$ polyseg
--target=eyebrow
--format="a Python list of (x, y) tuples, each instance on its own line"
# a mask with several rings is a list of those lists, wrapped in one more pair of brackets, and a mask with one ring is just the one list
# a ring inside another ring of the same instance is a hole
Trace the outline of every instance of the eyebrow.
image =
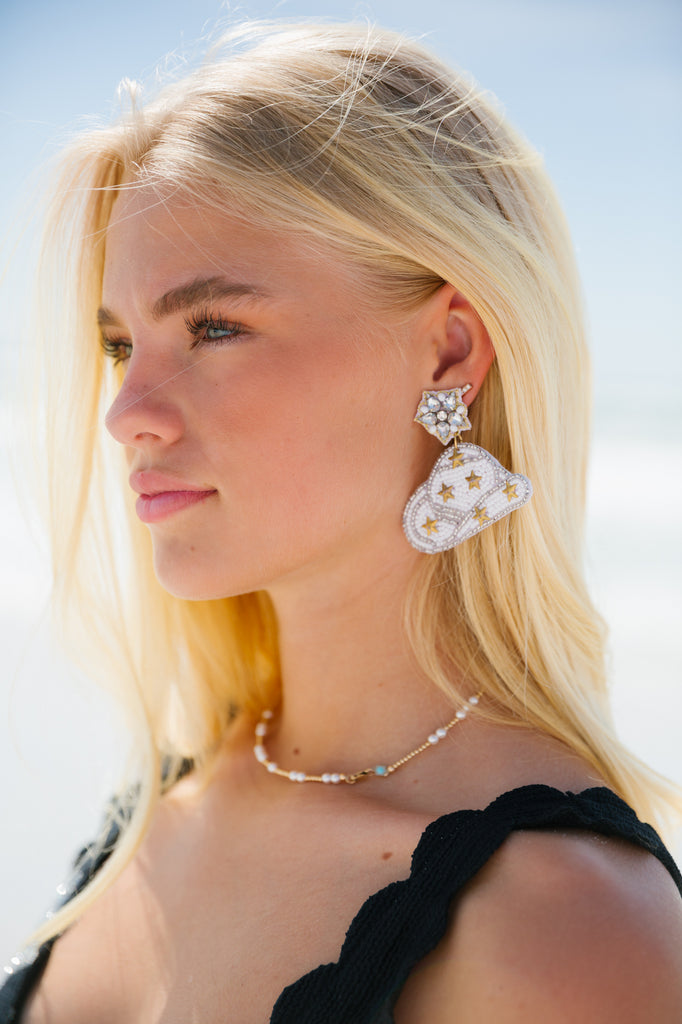
[[(218, 275), (206, 278), (201, 277), (171, 289), (162, 295), (153, 305), (151, 309), (152, 318), (157, 321), (204, 303), (209, 303), (224, 298), (262, 298), (267, 296), (266, 292), (254, 285), (230, 281)], [(100, 327), (117, 326), (120, 322), (112, 311), (102, 306), (97, 310), (97, 322)]]

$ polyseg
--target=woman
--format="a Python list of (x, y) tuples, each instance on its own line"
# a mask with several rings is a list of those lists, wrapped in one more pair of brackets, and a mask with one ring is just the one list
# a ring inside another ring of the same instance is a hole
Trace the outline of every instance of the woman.
[[(46, 240), (64, 280), (42, 290), (48, 320), (49, 443), (69, 464), (52, 483), (57, 594), (81, 655), (88, 642), (125, 694), (138, 735), (139, 784), (115, 803), (100, 840), (82, 854), (64, 907), (36, 936), (57, 943), (11, 975), (5, 991), (6, 1018), (27, 1021), (339, 1022), (677, 1021), (682, 1015), (682, 878), (656, 834), (647, 824), (673, 797), (619, 745), (611, 730), (604, 682), (603, 631), (580, 576), (589, 377), (570, 242), (538, 158), (475, 90), (418, 47), (388, 33), (343, 26), (272, 29), (252, 47), (213, 60), (110, 129), (90, 134), (68, 153)], [(108, 436), (96, 429), (104, 407)]]

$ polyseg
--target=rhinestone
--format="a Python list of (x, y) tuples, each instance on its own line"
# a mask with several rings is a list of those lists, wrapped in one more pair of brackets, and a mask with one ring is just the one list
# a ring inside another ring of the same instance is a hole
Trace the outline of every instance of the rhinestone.
[(262, 714), (262, 718), (265, 719), (269, 720), (273, 718), (273, 711), (271, 710), (265, 710)]
[(441, 410), (437, 412), (436, 416), (438, 420), (443, 421), (447, 420), (448, 417), (446, 412), (445, 411), (441, 409)]
[(265, 723), (259, 723), (256, 727), (255, 732), (256, 736), (262, 737), (267, 734), (267, 727)]
[(341, 780), (341, 778), (340, 774), (336, 773), (332, 773), (331, 776), (331, 780), (332, 784), (338, 784)]
[(10, 964), (6, 964), (3, 969), (6, 974), (11, 975), (15, 972), (13, 968)]
[(56, 888), (56, 892), (60, 895), (66, 895), (67, 891), (68, 891), (67, 888), (66, 884), (62, 882)]
[(436, 734), (439, 738), (440, 739), (445, 738), (447, 734), (447, 730), (444, 728), (440, 728), (436, 730)]
[(459, 710), (456, 714), (456, 718), (460, 720), (461, 720), (465, 719), (467, 715), (467, 711), (465, 710)]
[(436, 423), (436, 414), (429, 412), (422, 417), (422, 423), (431, 425)]
[(450, 424), (454, 427), (461, 427), (463, 423), (463, 419), (460, 415), (456, 413), (452, 413), (449, 418)]
[(461, 404), (456, 407), (456, 413), (464, 418), (468, 416), (468, 408), (465, 404)]
[(428, 397), (426, 405), (427, 404), (429, 409), (434, 411), (440, 409), (441, 404), (439, 399), (432, 395)]
[(447, 437), (451, 432), (450, 425), (446, 422), (440, 422), (437, 424), (437, 428), (438, 434), (442, 437)]
[(256, 745), (254, 748), (254, 753), (257, 760), (262, 763), (267, 760), (267, 754), (265, 748), (261, 745)]
[(425, 402), (419, 405), (418, 413), (423, 416), (430, 413), (430, 406)]
[(276, 772), (278, 765), (274, 762), (266, 762), (266, 766), (268, 771), (272, 773)]
[(295, 771), (290, 771), (288, 775), (289, 779), (292, 781), (297, 781), (298, 773)]
[(433, 745), (437, 744), (439, 741), (439, 737), (435, 733), (428, 736), (428, 742)]
[(468, 703), (471, 705), (476, 705), (480, 702), (478, 696), (473, 696), (469, 698)]
[(448, 408), (453, 409), (457, 404), (458, 400), (455, 391), (450, 391), (445, 394), (443, 398), (443, 404), (447, 406)]
[(322, 775), (322, 779), (323, 783), (327, 784), (331, 783), (331, 774), (329, 773), (325, 773)]

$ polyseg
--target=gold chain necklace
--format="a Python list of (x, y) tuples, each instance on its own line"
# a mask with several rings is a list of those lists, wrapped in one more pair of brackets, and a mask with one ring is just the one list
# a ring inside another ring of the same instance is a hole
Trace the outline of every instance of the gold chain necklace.
[(341, 783), (354, 784), (364, 779), (374, 776), (385, 778), (389, 776), (417, 755), (436, 745), (447, 736), (451, 729), (466, 718), (470, 710), (478, 704), (481, 693), (469, 698), (462, 707), (448, 723), (429, 735), (426, 741), (397, 761), (389, 765), (378, 764), (351, 774), (336, 772), (326, 772), (321, 775), (311, 775), (304, 772), (284, 769), (269, 758), (265, 746), (265, 740), (269, 726), (275, 714), (270, 710), (264, 710), (255, 728), (255, 737), (254, 754), (257, 760), (269, 772), (294, 782), (315, 782), (334, 785)]

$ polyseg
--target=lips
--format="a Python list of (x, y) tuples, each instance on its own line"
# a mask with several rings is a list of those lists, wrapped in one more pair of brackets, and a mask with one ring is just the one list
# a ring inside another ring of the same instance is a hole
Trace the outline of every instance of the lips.
[(171, 475), (164, 474), (154, 470), (134, 471), (130, 477), (130, 485), (139, 495), (136, 504), (136, 511), (141, 521), (148, 524), (162, 521), (174, 514), (192, 506), (201, 503), (218, 492), (213, 488), (206, 488)]

